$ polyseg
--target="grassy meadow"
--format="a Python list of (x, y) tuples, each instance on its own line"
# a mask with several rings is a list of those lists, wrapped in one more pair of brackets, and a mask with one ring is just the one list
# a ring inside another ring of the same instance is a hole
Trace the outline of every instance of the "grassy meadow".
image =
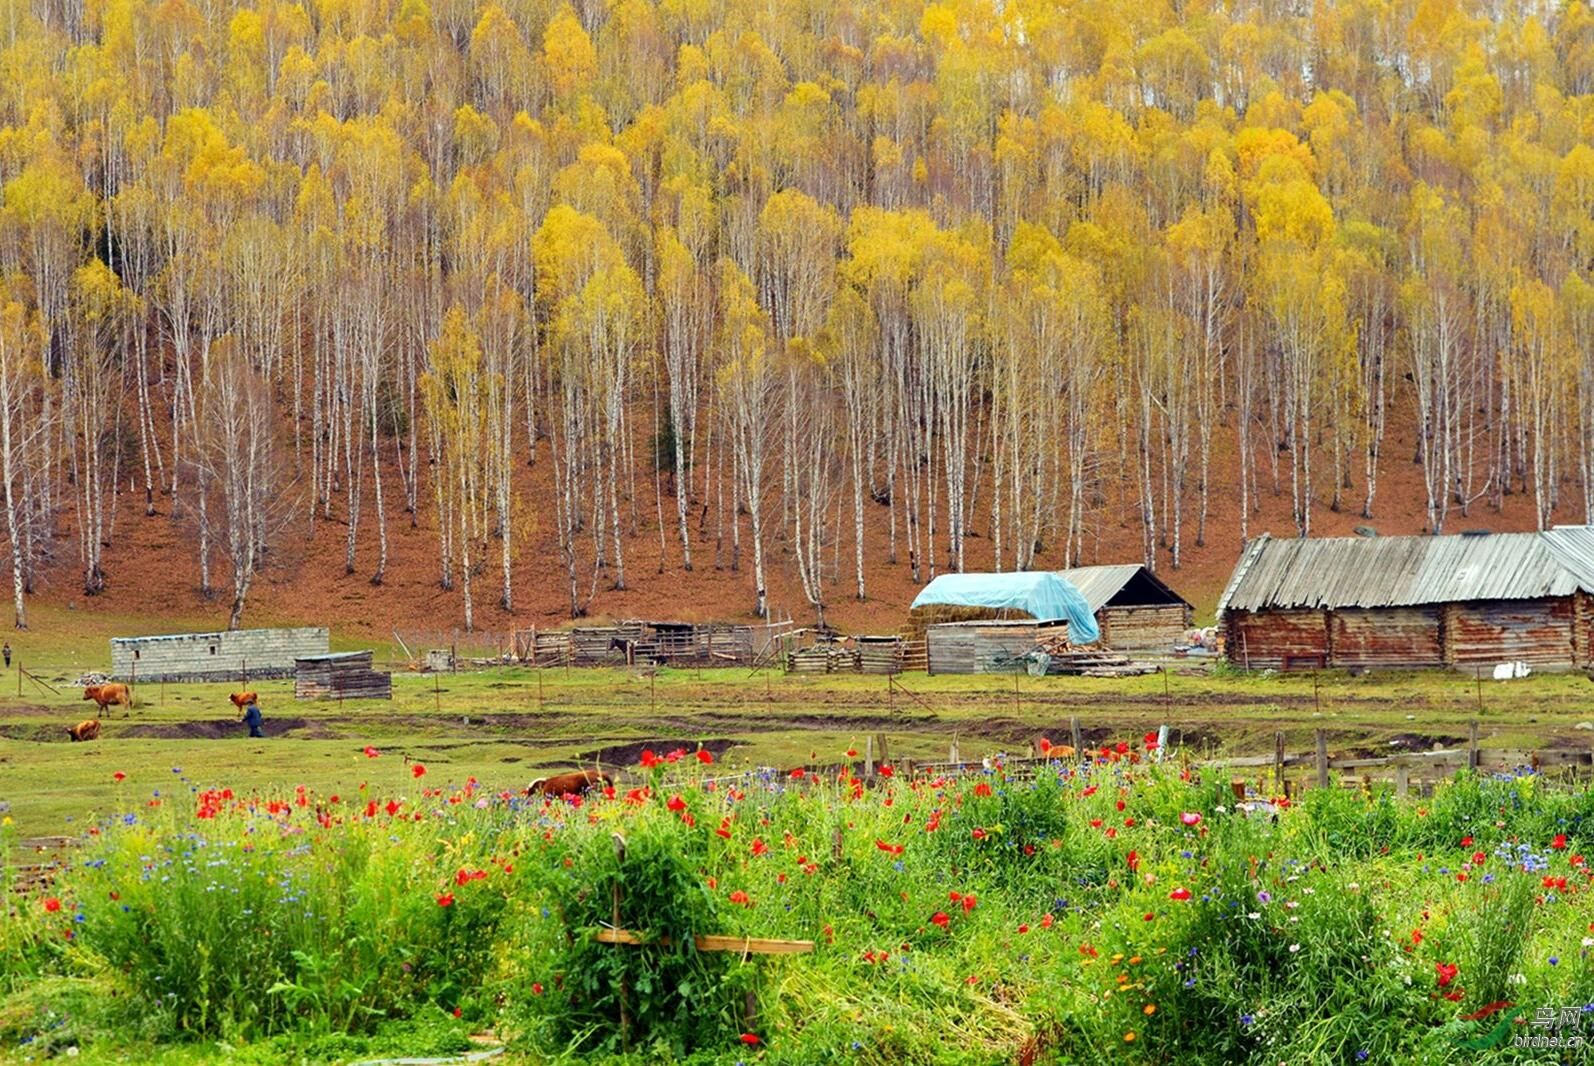
[[(90, 714), (70, 682), (108, 661), (103, 621), (84, 634), (13, 642), (39, 684), (7, 674), (0, 689), (0, 855), (9, 856), (0, 921), (0, 1061), (40, 1062), (75, 1050), (80, 1062), (348, 1062), (506, 1046), (499, 1062), (1227, 1063), (1578, 1061), (1509, 1046), (1522, 1033), (1549, 1034), (1530, 1009), (1594, 1004), (1594, 898), (1583, 850), (1594, 846), (1589, 794), (1535, 778), (1468, 777), (1403, 803), (1383, 787), (1310, 790), (1289, 805), (1239, 806), (1214, 758), (1271, 750), (1276, 730), (1301, 752), (1323, 728), (1335, 752), (1385, 753), (1459, 741), (1475, 717), (1488, 748), (1594, 745), (1594, 687), (1580, 675), (1482, 683), (1450, 674), (1242, 676), (1181, 671), (1128, 679), (800, 677), (753, 671), (497, 669), (439, 676), (396, 673), (393, 701), (295, 703), (289, 681), (258, 682), (268, 738), (250, 741), (219, 684), (140, 684), (132, 713), (114, 712), (97, 743), (68, 744), (64, 727)], [(1066, 740), (1075, 716), (1094, 752), (1010, 777), (1002, 764), (968, 778), (862, 776), (865, 737), (885, 736), (889, 762), (943, 758), (955, 738), (965, 759)], [(599, 760), (616, 773), (613, 795), (543, 803), (519, 794), (530, 778)], [(814, 941), (813, 953), (755, 961), (683, 948), (703, 932)], [(671, 942), (621, 949), (592, 939), (612, 918), (618, 884), (622, 925)], [(24, 865), (63, 854), (69, 865), (44, 884), (11, 883)], [(28, 842), (57, 834), (79, 843), (41, 856)], [(1148, 751), (1147, 733), (1168, 723), (1172, 753)]]

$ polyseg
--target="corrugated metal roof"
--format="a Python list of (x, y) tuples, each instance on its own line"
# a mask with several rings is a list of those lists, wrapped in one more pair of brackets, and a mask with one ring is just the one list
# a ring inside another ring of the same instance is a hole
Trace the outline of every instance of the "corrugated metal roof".
[(1092, 612), (1097, 611), (1132, 578), (1141, 567), (1137, 564), (1111, 564), (1080, 567), (1059, 571), (1060, 576), (1076, 587), (1084, 597)]
[(1263, 534), (1247, 546), (1220, 602), (1219, 614), (1229, 609), (1380, 607), (1488, 600), (1515, 600), (1567, 596), (1578, 590), (1594, 592), (1594, 527), (1567, 526), (1540, 533), (1513, 533), (1363, 538), (1274, 539)]
[(1077, 588), (1084, 597), (1092, 612), (1098, 611), (1143, 571), (1145, 579), (1153, 583), (1167, 594), (1173, 601), (1186, 602), (1181, 597), (1141, 564), (1130, 563), (1084, 566), (1058, 571), (1059, 575)]

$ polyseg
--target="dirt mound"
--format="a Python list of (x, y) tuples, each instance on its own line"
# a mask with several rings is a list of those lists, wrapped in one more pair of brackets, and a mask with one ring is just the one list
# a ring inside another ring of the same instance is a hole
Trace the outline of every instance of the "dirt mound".
[(610, 766), (628, 766), (639, 762), (643, 749), (650, 749), (661, 755), (677, 748), (686, 748), (690, 753), (700, 747), (718, 758), (735, 745), (735, 741), (724, 738), (687, 742), (679, 740), (657, 740), (608, 746), (580, 753), (576, 758), (584, 766), (591, 766), (594, 762)]
[[(121, 737), (141, 739), (227, 739), (247, 737), (247, 727), (233, 719), (212, 719), (138, 724), (116, 729), (110, 739)], [(297, 739), (334, 739), (339, 735), (323, 721), (296, 717), (273, 716), (266, 719), (262, 727), (267, 737), (292, 735)]]

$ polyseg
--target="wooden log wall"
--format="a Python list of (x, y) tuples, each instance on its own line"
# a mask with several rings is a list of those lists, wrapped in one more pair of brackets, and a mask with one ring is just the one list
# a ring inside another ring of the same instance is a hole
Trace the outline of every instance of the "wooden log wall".
[(296, 664), (294, 696), (296, 700), (325, 699), (391, 699), (391, 674), (372, 670), (372, 653), (367, 651), (340, 655), (319, 656), (301, 659)]
[(1489, 601), (1456, 605), (1453, 626), (1445, 633), (1453, 654), (1452, 661), (1462, 669), (1486, 667), (1505, 662), (1520, 661), (1543, 667), (1570, 667), (1574, 661), (1574, 602), (1569, 598), (1523, 601)]
[(1167, 655), (1181, 642), (1192, 617), (1191, 610), (1181, 604), (1141, 606), (1106, 606), (1096, 612), (1102, 645), (1116, 651), (1133, 651)]
[(1333, 653), (1330, 665), (1346, 667), (1373, 667), (1396, 668), (1442, 666), (1439, 608), (1430, 606), (1371, 610), (1355, 608), (1337, 609), (1329, 613)]

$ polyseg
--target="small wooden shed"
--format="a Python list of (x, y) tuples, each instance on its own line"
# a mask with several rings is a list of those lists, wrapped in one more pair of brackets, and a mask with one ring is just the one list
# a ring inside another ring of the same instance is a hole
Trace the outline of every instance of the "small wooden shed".
[(1101, 646), (1118, 651), (1168, 655), (1182, 641), (1193, 620), (1193, 607), (1142, 564), (1115, 564), (1078, 567), (1062, 571), (1060, 575), (1082, 594), (1099, 624)]
[(931, 625), (926, 629), (928, 674), (1014, 673), (1027, 670), (1035, 653), (1061, 651), (1068, 647), (1068, 621), (1062, 620), (1009, 619), (951, 622)]
[(372, 666), (373, 652), (361, 651), (303, 657), (296, 660), (294, 699), (392, 699), (391, 673), (373, 671)]

